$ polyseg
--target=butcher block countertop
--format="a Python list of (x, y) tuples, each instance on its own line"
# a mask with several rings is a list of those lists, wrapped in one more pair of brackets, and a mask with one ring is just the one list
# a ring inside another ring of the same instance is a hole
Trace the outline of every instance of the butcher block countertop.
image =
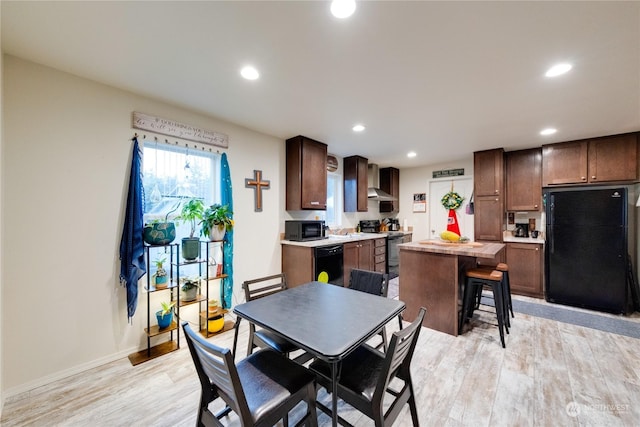
[(400, 250), (404, 250), (422, 252), (482, 258), (494, 258), (498, 252), (506, 246), (501, 243), (477, 242), (458, 243), (437, 241), (433, 240), (425, 240), (413, 242), (398, 245)]

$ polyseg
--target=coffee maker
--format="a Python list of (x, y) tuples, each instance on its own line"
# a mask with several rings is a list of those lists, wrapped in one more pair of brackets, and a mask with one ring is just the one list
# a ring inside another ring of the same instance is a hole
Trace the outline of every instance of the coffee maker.
[(514, 236), (517, 237), (529, 237), (529, 224), (525, 223), (516, 223), (515, 225)]
[(388, 230), (391, 231), (399, 231), (400, 229), (399, 220), (394, 218), (389, 218), (388, 226)]

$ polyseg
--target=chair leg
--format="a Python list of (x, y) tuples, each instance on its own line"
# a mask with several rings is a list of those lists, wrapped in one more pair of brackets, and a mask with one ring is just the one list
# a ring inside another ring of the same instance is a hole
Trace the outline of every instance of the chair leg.
[(504, 337), (504, 315), (503, 294), (502, 287), (501, 283), (497, 283), (492, 286), (493, 290), (495, 305), (499, 331), (502, 347), (506, 348)]
[(399, 325), (399, 329), (402, 330), (403, 328), (403, 321), (402, 314), (400, 314), (398, 315)]
[(409, 380), (409, 384), (408, 384), (410, 392), (410, 396), (408, 400), (412, 421), (412, 423), (413, 427), (419, 427), (419, 422), (417, 410), (417, 406), (416, 404), (414, 390), (412, 384), (413, 383)]
[(235, 361), (236, 354), (237, 344), (239, 329), (240, 322), (242, 318), (238, 317), (237, 315), (236, 322), (234, 328), (235, 329), (234, 333), (234, 337), (232, 350)]
[(462, 333), (463, 327), (467, 320), (469, 316), (469, 312), (474, 300), (475, 292), (475, 285), (473, 279), (467, 279), (465, 284), (465, 288), (463, 294), (463, 304), (458, 331), (458, 335)]

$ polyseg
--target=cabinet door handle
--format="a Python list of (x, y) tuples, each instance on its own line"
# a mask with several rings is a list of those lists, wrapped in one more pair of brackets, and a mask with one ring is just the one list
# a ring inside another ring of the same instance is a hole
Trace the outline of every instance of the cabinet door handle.
[(535, 250), (538, 251), (539, 251), (539, 248), (536, 247)]
[(534, 204), (534, 208), (538, 208), (538, 207), (537, 203), (535, 206)]
[(586, 180), (586, 177), (582, 176), (584, 177), (581, 177), (581, 180), (584, 180), (582, 181)]
[(590, 178), (592, 179), (596, 179), (596, 176), (594, 175)]
[(320, 203), (321, 202), (313, 201), (309, 203), (312, 205), (319, 205)]

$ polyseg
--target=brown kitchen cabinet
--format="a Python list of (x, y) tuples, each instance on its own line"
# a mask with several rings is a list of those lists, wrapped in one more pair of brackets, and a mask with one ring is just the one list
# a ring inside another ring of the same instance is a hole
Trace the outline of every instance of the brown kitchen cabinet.
[(344, 212), (366, 212), (368, 209), (368, 159), (360, 156), (350, 156), (343, 159), (344, 204)]
[(309, 247), (290, 245), (281, 245), (281, 254), (282, 272), (286, 274), (287, 282), (287, 286), (291, 288), (315, 280), (314, 275), (315, 268), (314, 261), (315, 253), (313, 247)]
[(541, 211), (542, 185), (542, 151), (540, 147), (533, 149), (507, 152), (505, 156), (506, 170), (506, 211)]
[(546, 145), (542, 146), (542, 158), (543, 162), (542, 175), (543, 186), (566, 185), (608, 182), (638, 182), (638, 133), (631, 133), (591, 139)]
[(474, 238), (478, 241), (502, 241), (504, 210), (504, 149), (494, 149), (474, 153)]
[(286, 140), (286, 210), (326, 210), (327, 190), (327, 145), (303, 136), (298, 136)]
[(380, 189), (386, 192), (395, 198), (397, 200), (387, 201), (379, 201), (379, 209), (380, 213), (399, 212), (399, 177), (400, 171), (396, 168), (388, 167), (379, 169), (379, 179)]
[(373, 254), (374, 258), (373, 263), (373, 271), (384, 273), (386, 272), (387, 257), (386, 248), (386, 241), (385, 237), (380, 239), (375, 239), (373, 245)]
[(355, 268), (372, 271), (373, 270), (374, 252), (373, 240), (360, 240), (362, 241), (348, 242), (343, 244), (343, 269), (344, 285), (348, 287), (351, 269)]
[(503, 196), (504, 190), (504, 151), (501, 147), (500, 149), (487, 150), (474, 153), (474, 197), (483, 196)]
[(543, 289), (542, 269), (543, 261), (543, 244), (521, 243), (516, 243), (508, 242), (506, 245), (506, 262), (509, 268), (509, 274), (511, 293), (513, 294), (522, 295), (539, 298), (543, 298), (544, 294)]

